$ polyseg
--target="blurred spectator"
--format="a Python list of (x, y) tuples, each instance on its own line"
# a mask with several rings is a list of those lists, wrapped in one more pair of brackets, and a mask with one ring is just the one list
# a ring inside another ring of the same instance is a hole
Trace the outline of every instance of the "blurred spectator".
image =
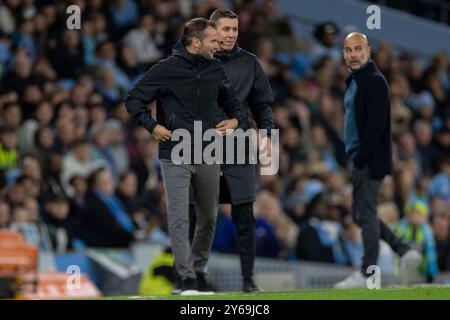
[(441, 172), (436, 175), (432, 178), (429, 188), (429, 196), (434, 197), (432, 196), (437, 196), (441, 198), (449, 204), (450, 198), (450, 157), (448, 158), (442, 159), (441, 166)]
[(30, 212), (26, 207), (18, 205), (13, 207), (11, 211), (11, 223), (9, 227), (10, 230), (17, 231), (21, 233), (26, 241), (31, 244), (39, 247), (41, 238), (38, 230), (37, 225), (33, 224), (30, 218)]
[(2, 125), (0, 128), (0, 170), (5, 170), (5, 171), (13, 169), (17, 167), (19, 163), (19, 155), (17, 147), (17, 135), (12, 127), (8, 125)]
[(43, 126), (36, 129), (29, 150), (25, 149), (30, 152), (29, 153), (33, 155), (38, 159), (42, 167), (46, 165), (49, 157), (49, 153), (53, 150), (54, 146), (54, 133), (53, 129), (49, 126)]
[(117, 188), (115, 193), (118, 199), (122, 202), (128, 213), (133, 220), (136, 226), (140, 228), (145, 230), (147, 222), (144, 210), (141, 208), (138, 197), (137, 192), (137, 187), (138, 187), (136, 174), (132, 171), (127, 171), (121, 175), (118, 183)]
[(33, 117), (25, 121), (22, 125), (19, 132), (19, 148), (20, 152), (24, 154), (30, 152), (36, 142), (34, 140), (35, 134), (37, 130), (40, 126), (47, 126), (51, 125), (51, 121), (53, 117), (53, 109), (51, 103), (47, 101), (43, 101), (38, 104), (35, 112), (34, 113)]
[(447, 213), (440, 213), (433, 215), (431, 222), (432, 229), (435, 236), (437, 256), (438, 267), (441, 272), (450, 271), (450, 243), (449, 239), (450, 221), (450, 215)]
[(118, 120), (112, 119), (107, 121), (106, 125), (108, 134), (110, 141), (111, 157), (118, 175), (124, 174), (128, 169), (130, 165), (130, 161), (126, 146), (125, 145), (125, 138), (124, 129), (121, 123)]
[(84, 55), (79, 32), (76, 30), (66, 30), (63, 34), (63, 36), (59, 43), (58, 47), (52, 52), (50, 52), (50, 60), (51, 62), (60, 79), (76, 79), (85, 66)]
[(311, 199), (306, 208), (306, 213), (309, 219), (300, 226), (300, 231), (297, 246), (297, 255), (298, 259), (311, 261), (344, 264), (348, 264), (348, 259), (343, 250), (341, 243), (339, 239), (342, 233), (341, 225), (339, 223), (329, 220), (328, 213), (328, 207), (325, 194), (320, 192)]
[(63, 196), (57, 195), (51, 195), (44, 200), (43, 205), (42, 219), (46, 227), (44, 228), (46, 236), (50, 243), (51, 247), (45, 249), (58, 253), (63, 253), (72, 247), (72, 240), (78, 231), (76, 218), (73, 213), (71, 214), (70, 200)]
[(146, 69), (143, 65), (139, 63), (134, 53), (130, 47), (126, 45), (121, 47), (119, 60), (118, 65), (121, 68), (132, 83), (136, 83), (144, 73)]
[(425, 120), (419, 120), (414, 123), (414, 137), (417, 142), (417, 154), (420, 159), (421, 171), (423, 175), (428, 176), (432, 175), (433, 166), (436, 156), (434, 148), (432, 144), (433, 133), (432, 130), (432, 124)]
[[(99, 44), (97, 48), (97, 59), (95, 64), (103, 70), (109, 70), (107, 74), (100, 75), (100, 81), (103, 82), (103, 86), (110, 89), (112, 85), (117, 83), (117, 87), (123, 90), (122, 94), (129, 89), (131, 85), (131, 83), (129, 79), (123, 71), (119, 67), (116, 62), (116, 49), (113, 43), (108, 41)], [(112, 83), (109, 83), (105, 77), (108, 75), (112, 77)]]
[(85, 201), (86, 194), (88, 190), (88, 186), (86, 178), (85, 179), (82, 175), (76, 174), (68, 181), (73, 189), (73, 194), (71, 198), (73, 202), (73, 205), (78, 207), (79, 210), (82, 210), (86, 204)]
[(79, 140), (74, 142), (72, 146), (73, 150), (63, 158), (61, 176), (61, 180), (66, 192), (69, 196), (73, 196), (73, 190), (69, 184), (70, 179), (75, 175), (78, 174), (84, 177), (88, 176), (93, 172), (100, 167), (104, 167), (108, 165), (104, 160), (100, 159), (95, 159), (92, 150), (92, 146), (88, 140)]
[(0, 200), (0, 229), (4, 229), (9, 227), (11, 216), (9, 203), (8, 202), (4, 200)]
[(16, 23), (15, 18), (13, 14), (13, 10), (17, 8), (20, 3), (19, 1), (8, 1), (2, 2), (0, 5), (0, 31), (5, 32), (3, 33), (11, 34), (16, 28)]
[(138, 28), (132, 30), (125, 36), (123, 40), (131, 49), (136, 58), (138, 63), (141, 63), (149, 65), (155, 62), (160, 59), (162, 55), (153, 37), (155, 33), (156, 29), (155, 21), (152, 15), (147, 14), (140, 17)]
[(137, 3), (133, 0), (115, 0), (110, 2), (109, 7), (109, 11), (111, 15), (112, 24), (114, 35), (118, 38), (122, 36), (124, 31), (135, 24), (139, 17), (139, 9)]
[(436, 246), (432, 228), (431, 227), (427, 220), (429, 213), (429, 209), (426, 203), (419, 200), (411, 199), (407, 204), (405, 208), (405, 217), (401, 219), (397, 226), (395, 228), (395, 234), (405, 241), (417, 250), (422, 253), (424, 258), (420, 267), (421, 272), (425, 275), (430, 282), (432, 281), (439, 271), (437, 263), (437, 257)]
[(399, 221), (399, 212), (397, 206), (392, 202), (387, 202), (383, 203), (380, 203), (377, 207), (377, 214), (380, 220), (384, 222), (387, 225), (392, 228), (396, 227), (395, 226)]
[(20, 105), (16, 103), (8, 103), (3, 106), (2, 120), (2, 124), (5, 124), (11, 127), (15, 130), (18, 130), (21, 124), (22, 118), (22, 111)]
[(85, 209), (81, 218), (81, 226), (85, 232), (82, 236), (82, 240), (89, 246), (96, 247), (128, 247), (134, 239), (135, 226), (128, 213), (124, 205), (114, 194), (115, 185), (111, 173), (107, 170), (102, 168), (93, 172), (89, 179), (89, 189), (86, 195)]
[(339, 30), (335, 23), (331, 22), (327, 22), (316, 25), (314, 31), (314, 37), (317, 41), (314, 45), (311, 51), (311, 56), (317, 59), (327, 56), (331, 58), (334, 63), (339, 63), (342, 57), (341, 50), (339, 46), (338, 38), (339, 34)]
[[(256, 256), (265, 257), (281, 257), (288, 258), (295, 247), (295, 242), (298, 232), (298, 228), (292, 223), (288, 217), (281, 213), (278, 201), (274, 195), (268, 191), (265, 190), (258, 193), (254, 206), (255, 218), (256, 252)], [(237, 253), (237, 234), (235, 225), (231, 217), (231, 210), (229, 206), (223, 205), (220, 213), (213, 246), (215, 250), (225, 253)]]

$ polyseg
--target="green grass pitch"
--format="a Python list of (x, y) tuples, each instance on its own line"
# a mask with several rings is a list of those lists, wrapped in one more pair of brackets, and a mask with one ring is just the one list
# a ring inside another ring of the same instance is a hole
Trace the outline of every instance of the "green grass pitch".
[(441, 300), (450, 300), (450, 286), (417, 286), (413, 287), (394, 287), (368, 290), (370, 289), (310, 289), (291, 291), (269, 292), (254, 293), (228, 292), (205, 296), (181, 296), (177, 295), (159, 296), (133, 296), (105, 297), (102, 299), (139, 300), (420, 300), (424, 299)]

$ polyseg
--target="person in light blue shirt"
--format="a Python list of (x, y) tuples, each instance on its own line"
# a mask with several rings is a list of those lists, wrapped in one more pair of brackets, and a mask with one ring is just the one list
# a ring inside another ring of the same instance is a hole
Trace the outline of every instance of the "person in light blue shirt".
[(434, 176), (429, 185), (428, 193), (431, 198), (436, 196), (441, 198), (448, 202), (450, 199), (450, 158), (447, 158), (442, 161), (440, 173)]

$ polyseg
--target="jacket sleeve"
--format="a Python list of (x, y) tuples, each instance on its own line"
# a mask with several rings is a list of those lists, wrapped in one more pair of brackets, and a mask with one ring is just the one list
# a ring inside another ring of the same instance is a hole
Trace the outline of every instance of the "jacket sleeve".
[(158, 98), (163, 92), (165, 87), (163, 80), (164, 78), (163, 65), (157, 64), (149, 70), (147, 72), (129, 92), (125, 100), (125, 105), (128, 112), (135, 120), (139, 124), (141, 125), (149, 131), (152, 132), (157, 123), (151, 116), (147, 106), (149, 104)]
[(367, 118), (366, 125), (359, 139), (359, 148), (358, 148), (353, 161), (355, 166), (360, 169), (365, 165), (374, 151), (378, 146), (390, 118), (389, 115), (389, 96), (387, 84), (382, 77), (372, 77), (367, 84), (363, 108), (366, 108), (366, 116)]
[(275, 128), (272, 111), (273, 97), (269, 82), (265, 73), (258, 59), (255, 56), (255, 76), (252, 88), (249, 94), (248, 101), (249, 106), (253, 116), (259, 129), (267, 129), (270, 133), (270, 130)]
[(241, 105), (231, 84), (231, 83), (226, 76), (225, 72), (221, 66), (222, 77), (220, 82), (218, 98), (218, 106), (222, 108), (229, 118), (236, 118), (239, 122), (239, 127), (242, 127), (242, 124), (245, 124), (245, 127), (248, 127), (248, 124), (241, 111)]

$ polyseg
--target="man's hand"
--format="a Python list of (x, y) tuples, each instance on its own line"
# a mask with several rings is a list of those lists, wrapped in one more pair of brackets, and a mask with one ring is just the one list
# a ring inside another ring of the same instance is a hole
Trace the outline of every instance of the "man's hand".
[[(260, 152), (264, 154), (264, 156), (270, 157), (272, 154), (272, 142), (270, 137), (269, 137), (266, 136), (262, 138), (260, 144), (260, 149), (259, 147)], [(265, 152), (265, 153), (262, 152), (266, 151)]]
[(159, 142), (164, 142), (171, 139), (171, 131), (167, 130), (164, 126), (157, 124), (154, 129), (152, 133), (152, 136)]
[(238, 125), (239, 123), (237, 119), (233, 118), (233, 119), (224, 120), (217, 124), (216, 127), (216, 128), (221, 135), (225, 135), (227, 132), (227, 130), (231, 130), (235, 129)]

